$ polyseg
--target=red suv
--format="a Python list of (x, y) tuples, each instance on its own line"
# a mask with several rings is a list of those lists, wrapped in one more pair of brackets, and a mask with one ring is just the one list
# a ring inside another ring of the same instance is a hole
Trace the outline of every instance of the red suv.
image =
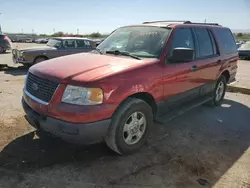
[(135, 152), (144, 144), (151, 130), (154, 126), (153, 121), (164, 123), (184, 112), (203, 103), (209, 103), (216, 106), (221, 103), (225, 95), (226, 85), (235, 79), (238, 57), (236, 43), (230, 30), (217, 24), (207, 24), (193, 23), (189, 21), (157, 21), (155, 22), (146, 22), (142, 24), (122, 27), (113, 32), (92, 52), (66, 56), (45, 61), (30, 68), (25, 83), (22, 104), (30, 124), (40, 130), (48, 132), (69, 142), (88, 144), (99, 142), (104, 140), (110, 148), (121, 155)]

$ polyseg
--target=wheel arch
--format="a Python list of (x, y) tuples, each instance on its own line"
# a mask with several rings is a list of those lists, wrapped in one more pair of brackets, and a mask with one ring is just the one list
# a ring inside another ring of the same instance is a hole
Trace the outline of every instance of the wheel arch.
[(157, 112), (157, 107), (156, 102), (152, 94), (151, 94), (147, 92), (136, 92), (138, 93), (134, 93), (124, 98), (122, 102), (120, 103), (118, 107), (122, 105), (120, 104), (122, 104), (129, 98), (135, 98), (140, 99), (144, 101), (149, 104), (152, 109), (154, 117), (155, 117), (155, 116)]
[(221, 73), (220, 77), (221, 75), (225, 76), (226, 80), (227, 84), (230, 79), (230, 74), (228, 70), (225, 70)]

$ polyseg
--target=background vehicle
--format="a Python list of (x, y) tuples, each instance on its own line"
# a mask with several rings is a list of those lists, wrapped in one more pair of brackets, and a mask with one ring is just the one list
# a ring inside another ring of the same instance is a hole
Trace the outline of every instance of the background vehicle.
[(54, 59), (41, 63), (30, 68), (24, 90), (22, 103), (28, 119), (31, 124), (38, 129), (51, 133), (69, 142), (84, 143), (94, 143), (104, 140), (110, 148), (121, 155), (136, 152), (146, 141), (148, 136), (154, 125), (153, 121), (164, 123), (181, 114), (204, 103), (208, 103), (213, 106), (220, 105), (224, 97), (227, 83), (234, 81), (237, 69), (238, 53), (233, 35), (229, 29), (216, 24), (207, 24), (193, 23), (189, 21), (157, 21), (119, 28), (110, 35), (91, 53), (78, 54)]
[(27, 48), (23, 49), (13, 49), (12, 52), (13, 59), (14, 63), (29, 64), (35, 64), (45, 60), (53, 58), (77, 53), (86, 52), (93, 50), (95, 47), (95, 43), (92, 41), (86, 38), (64, 37), (60, 37), (56, 38), (51, 38), (47, 44), (43, 46)]
[(33, 41), (33, 39), (31, 38), (26, 38), (25, 41), (27, 43), (32, 43)]
[(10, 50), (11, 48), (11, 40), (8, 38), (9, 37), (3, 34), (0, 34), (0, 53), (3, 53), (7, 51), (5, 50)]
[(36, 39), (35, 41), (36, 43), (45, 44), (50, 40), (46, 38), (39, 38), (41, 39)]
[(245, 43), (240, 46), (238, 50), (239, 56), (240, 58), (245, 59), (250, 59), (250, 41), (249, 41)]

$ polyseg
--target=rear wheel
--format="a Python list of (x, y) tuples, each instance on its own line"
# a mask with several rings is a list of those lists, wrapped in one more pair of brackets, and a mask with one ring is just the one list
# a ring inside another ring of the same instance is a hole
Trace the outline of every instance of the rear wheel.
[(146, 141), (151, 128), (153, 124), (153, 116), (152, 109), (149, 104), (142, 100), (135, 98), (128, 98), (125, 102), (121, 104), (121, 105), (112, 117), (112, 121), (107, 135), (105, 138), (106, 143), (112, 150), (121, 155), (129, 154), (134, 152), (140, 149)]
[(215, 106), (219, 106), (222, 102), (224, 98), (226, 90), (227, 84), (226, 79), (224, 75), (221, 75), (216, 84), (216, 86), (213, 92), (213, 98), (209, 103), (210, 105)]

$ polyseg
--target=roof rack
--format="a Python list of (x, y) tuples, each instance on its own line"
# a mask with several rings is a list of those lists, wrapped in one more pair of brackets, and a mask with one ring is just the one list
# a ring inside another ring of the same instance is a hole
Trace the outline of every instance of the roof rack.
[(208, 25), (215, 25), (222, 26), (217, 23), (199, 23), (191, 22), (187, 24), (195, 24)]
[(151, 21), (143, 22), (143, 24), (154, 23), (169, 23), (167, 22), (174, 23), (183, 23), (181, 24), (190, 23), (192, 22), (185, 20), (166, 20), (162, 21), (163, 20), (159, 21)]
[(193, 22), (186, 20), (165, 20), (163, 21), (151, 21), (143, 22), (143, 24), (158, 23), (173, 23), (188, 24), (194, 24), (209, 25), (215, 25), (222, 26), (217, 23), (199, 23)]

